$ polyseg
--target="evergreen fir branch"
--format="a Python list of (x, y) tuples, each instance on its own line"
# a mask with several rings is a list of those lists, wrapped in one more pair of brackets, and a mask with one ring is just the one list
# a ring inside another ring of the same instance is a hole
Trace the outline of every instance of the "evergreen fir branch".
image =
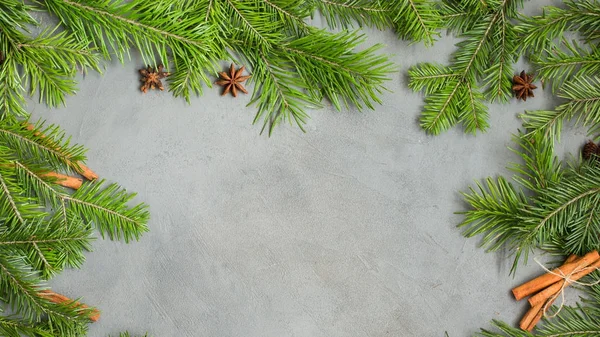
[(276, 126), (282, 121), (295, 122), (303, 131), (303, 125), (308, 117), (303, 108), (310, 106), (318, 106), (319, 103), (312, 97), (305, 92), (308, 90), (307, 84), (287, 69), (293, 69), (293, 65), (289, 61), (286, 56), (273, 53), (269, 54), (268, 60), (264, 53), (259, 53), (258, 57), (252, 60), (253, 68), (253, 76), (260, 79), (260, 85), (255, 86), (251, 102), (249, 104), (257, 103), (258, 111), (252, 123), (255, 123), (262, 118), (263, 124), (261, 132), (268, 128), (270, 135)]
[[(338, 108), (351, 104), (361, 109), (364, 105), (372, 109), (372, 102), (380, 102), (376, 94), (382, 89), (381, 84), (390, 68), (385, 58), (376, 56), (375, 52), (380, 46), (375, 46), (356, 53), (351, 51), (364, 39), (356, 33), (344, 32), (333, 34), (307, 27), (300, 30), (295, 30), (294, 22), (280, 21), (277, 17), (290, 16), (290, 11), (299, 9), (288, 3), (256, 1), (244, 3), (244, 7), (232, 0), (215, 6), (214, 13), (223, 13), (219, 22), (233, 50), (250, 62), (253, 75), (253, 81), (258, 84), (255, 88), (251, 103), (258, 102), (258, 111), (254, 121), (263, 120), (263, 131), (269, 126), (269, 134), (280, 121), (295, 122), (301, 128), (308, 117), (303, 109), (317, 106), (322, 97), (327, 97)], [(250, 20), (257, 15), (259, 5), (268, 8), (270, 15), (260, 14), (261, 20)], [(287, 31), (295, 31), (298, 35), (288, 37), (270, 32)], [(262, 34), (264, 38), (257, 40), (253, 32)], [(226, 10), (229, 7), (237, 8), (237, 11)], [(306, 15), (304, 11), (295, 15)], [(299, 78), (294, 75), (297, 71)]]
[(174, 86), (178, 88), (174, 93), (189, 99), (189, 93), (201, 94), (203, 83), (210, 86), (211, 82), (206, 76), (206, 72), (214, 72), (217, 60), (224, 55), (224, 42), (220, 40), (217, 30), (205, 20), (205, 16), (196, 15), (194, 5), (186, 11), (172, 9), (168, 3), (158, 6), (154, 3), (139, 0), (128, 3), (113, 2), (109, 0), (98, 0), (82, 2), (75, 0), (46, 0), (42, 3), (46, 9), (58, 17), (62, 25), (68, 29), (82, 42), (90, 41), (93, 47), (98, 49), (105, 58), (109, 59), (113, 52), (121, 62), (128, 58), (130, 49), (134, 48), (140, 52), (145, 63), (156, 65), (162, 59), (165, 63), (170, 57), (175, 65), (188, 65), (182, 69), (174, 69), (180, 75), (174, 79)]
[(308, 0), (307, 2), (311, 7), (311, 12), (317, 11), (323, 15), (327, 23), (330, 28), (336, 28), (340, 27), (344, 29), (351, 28), (354, 22), (361, 26), (374, 26), (380, 29), (389, 26), (392, 21), (389, 14), (394, 6), (402, 2), (397, 0), (337, 0)]
[(39, 326), (24, 321), (15, 317), (6, 317), (0, 315), (0, 335), (7, 337), (37, 336), (38, 337), (54, 337), (57, 336)]
[(455, 1), (442, 1), (439, 6), (440, 16), (444, 27), (448, 29), (448, 31), (458, 34), (462, 34), (467, 32), (473, 28), (480, 18), (481, 10), (472, 6), (466, 6), (465, 2)]
[(498, 24), (494, 26), (493, 34), (495, 35), (494, 40), (500, 41), (496, 46), (492, 46), (489, 56), (489, 63), (491, 66), (485, 70), (485, 77), (482, 84), (486, 87), (485, 95), (488, 100), (492, 102), (496, 101), (507, 102), (512, 95), (512, 87), (513, 65), (516, 61), (515, 55), (517, 36), (512, 25), (508, 20), (507, 16), (502, 13), (505, 9), (501, 9), (501, 14), (499, 17)]
[(454, 72), (454, 70), (450, 67), (436, 64), (426, 63), (422, 63), (417, 67), (413, 67), (408, 70), (408, 74), (410, 78), (409, 87), (414, 91), (424, 91), (428, 96), (448, 86), (448, 81), (459, 79), (461, 75)]
[(491, 49), (488, 43), (493, 36), (494, 28), (497, 23), (502, 19), (504, 11), (500, 10), (492, 16), (483, 19), (468, 32), (464, 33), (466, 40), (458, 43), (458, 51), (453, 55), (454, 67), (459, 69), (463, 79), (468, 78), (476, 78), (482, 75), (478, 65), (485, 64), (491, 54)]
[(245, 45), (252, 46), (252, 49), (258, 49), (264, 52), (268, 52), (272, 46), (277, 44), (284, 39), (284, 35), (280, 32), (283, 30), (282, 21), (264, 12), (260, 15), (256, 15), (260, 12), (260, 7), (261, 3), (257, 1), (246, 1), (224, 0), (221, 2), (217, 2), (213, 6), (220, 9), (217, 11), (222, 14), (218, 19), (222, 26), (222, 30), (226, 31), (230, 40), (238, 40)]
[(446, 81), (447, 86), (434, 93), (427, 96), (425, 100), (425, 104), (420, 121), (420, 126), (428, 132), (434, 134), (438, 134), (450, 128), (458, 122), (458, 114), (462, 106), (462, 101), (468, 88), (465, 83), (459, 78)]
[(465, 215), (465, 219), (458, 225), (465, 228), (464, 234), (467, 238), (483, 234), (482, 245), (489, 251), (495, 251), (503, 247), (507, 247), (517, 255), (510, 271), (516, 270), (517, 264), (522, 257), (526, 260), (532, 244), (523, 240), (524, 235), (527, 235), (527, 230), (524, 226), (523, 220), (527, 214), (525, 209), (528, 204), (528, 200), (524, 193), (501, 176), (497, 179), (487, 178), (485, 184), (477, 183), (477, 189), (470, 188), (470, 193), (463, 193), (465, 200), (472, 208), (468, 211), (458, 213)]
[(300, 35), (307, 32), (308, 24), (303, 20), (310, 16), (312, 12), (308, 6), (302, 2), (295, 0), (261, 0), (264, 6), (266, 11), (276, 15), (277, 18), (283, 22), (288, 33), (294, 35)]
[(56, 209), (61, 209), (61, 206), (64, 206), (64, 201), (61, 197), (61, 193), (57, 192), (58, 187), (50, 177), (43, 175), (48, 171), (38, 165), (30, 164), (25, 164), (20, 161), (14, 161), (15, 170), (14, 174), (18, 183), (22, 188), (25, 194), (36, 199), (40, 204), (45, 206), (48, 205)]
[(459, 2), (461, 7), (462, 7), (474, 12), (484, 12), (492, 10), (493, 6), (497, 5), (498, 1), (494, 0), (463, 0), (461, 1), (453, 1), (455, 2)]
[(554, 111), (547, 111), (543, 110), (526, 112), (527, 113), (520, 115), (524, 122), (524, 126), (530, 131), (530, 135), (536, 133), (542, 133), (548, 137), (555, 137), (560, 140), (562, 127), (565, 122), (574, 119), (577, 125), (588, 127), (591, 133), (600, 126), (600, 78), (596, 77), (592, 78), (581, 77), (565, 83), (562, 87), (557, 96), (567, 101), (556, 107)]
[(527, 111), (520, 116), (523, 121), (523, 125), (530, 130), (529, 132), (529, 136), (539, 133), (545, 136), (554, 138), (560, 140), (563, 123), (573, 118), (572, 111), (567, 103), (558, 107), (554, 110), (543, 110)]
[(552, 6), (544, 7), (544, 12), (542, 16), (522, 17), (522, 23), (515, 27), (521, 37), (520, 41), (521, 47), (535, 53), (543, 50), (547, 50), (551, 43), (556, 39), (563, 36), (566, 31), (579, 32), (587, 41), (592, 41), (600, 37), (600, 3), (596, 0), (589, 0), (575, 1), (565, 0), (563, 2), (566, 8), (560, 8)]
[(114, 184), (102, 189), (103, 182), (91, 182), (85, 184), (71, 196), (59, 190), (52, 180), (45, 177), (19, 162), (16, 163), (18, 180), (32, 196), (40, 198), (39, 202), (43, 203), (48, 202), (57, 209), (56, 217), (64, 224), (71, 226), (81, 227), (78, 223), (80, 218), (85, 220), (89, 223), (93, 223), (103, 236), (107, 234), (110, 239), (117, 240), (123, 239), (127, 242), (133, 238), (137, 240), (142, 233), (147, 231), (147, 223), (149, 216), (146, 205), (140, 204), (130, 208), (126, 205), (136, 195), (127, 193)]
[(513, 172), (518, 173), (513, 178), (522, 186), (531, 192), (539, 193), (553, 184), (560, 182), (563, 176), (563, 169), (562, 164), (554, 154), (554, 143), (551, 139), (539, 133), (532, 137), (525, 137), (521, 134), (513, 137), (513, 141), (518, 144), (518, 148), (511, 150), (521, 158), (521, 163), (512, 163), (509, 167)]
[(28, 211), (24, 208), (28, 207), (28, 199), (22, 195), (22, 192), (14, 180), (8, 175), (5, 176), (5, 171), (0, 172), (0, 214), (2, 214), (2, 219), (4, 223), (23, 225), (25, 222), (25, 213)]
[(39, 322), (44, 316), (47, 319), (49, 330), (61, 336), (76, 336), (76, 332), (80, 330), (82, 325), (85, 325), (88, 320), (86, 314), (92, 310), (66, 304), (59, 304), (53, 303), (37, 294), (42, 289), (38, 279), (29, 270), (29, 268), (22, 257), (16, 257), (0, 256), (0, 292), (7, 299), (12, 311), (21, 316), (28, 321), (34, 323)]
[(340, 111), (343, 105), (348, 108), (352, 105), (360, 109), (364, 106), (374, 109), (372, 102), (381, 103), (377, 95), (384, 89), (383, 83), (386, 79), (386, 75), (391, 71), (391, 64), (387, 62), (385, 56), (376, 56), (375, 51), (382, 46), (377, 45), (355, 53), (351, 51), (366, 38), (354, 32), (344, 32), (333, 34), (320, 30), (312, 30), (310, 35), (289, 42), (281, 47), (293, 63), (315, 100), (320, 101), (324, 95)]
[(600, 47), (591, 44), (588, 48), (584, 48), (577, 43), (573, 42), (563, 41), (562, 45), (564, 48), (557, 47), (548, 52), (530, 57), (536, 68), (536, 72), (539, 79), (543, 81), (549, 81), (552, 85), (552, 91), (557, 92), (566, 81), (582, 77), (591, 74), (600, 74)]
[[(488, 88), (486, 95), (490, 99), (506, 100), (510, 92), (510, 82), (505, 77), (513, 72), (512, 65), (515, 59), (515, 46), (510, 37), (514, 35), (511, 19), (517, 15), (517, 10), (521, 5), (521, 1), (488, 1), (484, 7), (477, 3), (467, 2), (458, 4), (452, 1), (446, 1), (442, 7), (442, 16), (452, 13), (469, 13), (450, 19), (453, 28), (460, 31), (465, 40), (457, 44), (458, 50), (453, 56), (452, 71), (445, 73), (457, 74), (457, 77), (432, 78), (423, 84), (421, 77), (411, 78), (409, 86), (415, 89), (424, 88), (429, 91), (421, 117), (421, 125), (428, 133), (439, 134), (460, 121), (465, 127), (465, 131), (474, 133), (478, 130), (483, 131), (488, 127), (487, 121), (488, 117), (487, 107), (483, 103), (483, 96), (477, 82), (483, 78), (483, 86)], [(429, 64), (415, 66), (408, 73), (420, 75), (430, 73), (436, 70)], [(495, 60), (490, 66), (490, 57)], [(467, 102), (465, 111), (463, 102)], [(476, 14), (477, 21), (472, 20)], [(430, 88), (437, 88), (435, 92)]]
[(41, 123), (37, 124), (34, 129), (28, 130), (23, 123), (20, 123), (12, 119), (5, 119), (0, 122), (0, 142), (12, 151), (15, 158), (22, 158), (26, 160), (30, 160), (34, 158), (40, 163), (48, 163), (50, 170), (57, 170), (76, 171), (79, 167), (78, 162), (85, 160), (85, 151), (83, 147), (79, 145), (70, 145), (70, 139), (66, 137), (64, 132), (54, 125), (50, 125), (46, 127)]
[[(161, 59), (167, 59), (166, 48), (163, 40), (169, 38), (191, 45), (202, 46), (201, 41), (191, 39), (181, 34), (173, 33), (166, 29), (157, 28), (152, 24), (129, 18), (137, 14), (134, 10), (142, 3), (136, 2), (126, 4), (103, 0), (83, 2), (75, 0), (45, 0), (42, 4), (50, 12), (58, 17), (63, 25), (73, 30), (74, 34), (82, 41), (90, 41), (95, 48), (99, 49), (105, 58), (110, 59), (111, 53), (115, 53), (120, 61), (124, 61), (130, 50), (134, 45), (140, 52), (147, 63), (154, 61), (153, 53), (158, 52)], [(160, 24), (165, 25), (172, 19), (164, 11)], [(140, 18), (144, 20), (144, 13), (139, 13)], [(128, 30), (132, 36), (122, 33)], [(152, 16), (146, 15), (148, 21)], [(98, 31), (100, 27), (104, 28)]]
[(22, 85), (22, 78), (20, 74), (18, 64), (14, 58), (8, 58), (0, 66), (0, 116), (12, 115), (21, 116), (26, 116), (28, 112), (24, 111), (25, 101), (23, 94), (25, 90)]
[(504, 178), (493, 179), (488, 178), (485, 184), (477, 184), (477, 190), (471, 188), (470, 192), (463, 194), (471, 209), (460, 214), (465, 214), (465, 218), (459, 226), (464, 227), (466, 236), (483, 235), (481, 244), (490, 250), (496, 250), (504, 246), (516, 255), (511, 271), (515, 271), (521, 257), (526, 261), (528, 253), (535, 248), (552, 247), (559, 243), (563, 254), (581, 254), (600, 248), (600, 222), (596, 211), (600, 202), (600, 167), (593, 165), (578, 165), (563, 167), (553, 153), (553, 140), (541, 134), (535, 134), (533, 138), (514, 137), (521, 148), (519, 151), (524, 163), (513, 164), (511, 168), (518, 175), (512, 178), (520, 185), (516, 188)]
[(489, 115), (486, 107), (482, 102), (484, 98), (483, 94), (476, 90), (471, 83), (466, 82), (467, 89), (464, 100), (465, 108), (460, 111), (458, 115), (458, 119), (463, 125), (466, 132), (475, 134), (477, 130), (485, 130), (490, 126), (487, 122)]
[(3, 33), (0, 39), (0, 51), (3, 57), (0, 75), (6, 86), (0, 96), (0, 104), (1, 112), (24, 115), (22, 92), (28, 88), (30, 95), (39, 92), (39, 100), (53, 107), (64, 102), (65, 95), (75, 93), (75, 83), (73, 79), (77, 66), (84, 71), (89, 67), (98, 70), (97, 57), (87, 47), (87, 43), (83, 44), (79, 43), (71, 36), (65, 33), (55, 33), (49, 30), (43, 31), (34, 38), (29, 38), (26, 34), (30, 25), (37, 24), (24, 10), (33, 10), (33, 8), (14, 1), (9, 1), (11, 9), (6, 2), (0, 5), (13, 14), (16, 18), (0, 16), (0, 29)]
[(26, 195), (24, 190), (17, 180), (14, 173), (15, 167), (14, 163), (6, 160), (6, 158), (0, 154), (0, 218), (7, 227), (24, 225), (27, 221), (40, 219), (48, 215), (43, 209), (41, 204)]
[(523, 330), (519, 328), (515, 328), (508, 324), (504, 322), (497, 320), (493, 320), (492, 324), (495, 329), (500, 331), (493, 331), (486, 329), (482, 329), (478, 336), (487, 337), (533, 337), (534, 335), (527, 331)]
[(107, 234), (110, 239), (122, 239), (128, 242), (134, 237), (137, 241), (142, 234), (148, 230), (146, 224), (149, 218), (149, 214), (146, 205), (141, 204), (131, 207), (126, 206), (128, 203), (136, 194), (130, 194), (120, 188), (115, 184), (111, 184), (104, 188), (102, 180), (101, 182), (92, 182), (84, 185), (72, 195), (62, 195), (61, 198), (65, 200), (69, 207), (84, 219), (93, 223), (103, 236)]
[(533, 241), (533, 237), (537, 236), (541, 241), (546, 241), (550, 237), (560, 235), (565, 236), (565, 245), (564, 249), (566, 253), (583, 254), (589, 251), (600, 248), (600, 223), (593, 220), (597, 217), (595, 213), (600, 201), (600, 178), (594, 175), (600, 174), (600, 168), (589, 166), (580, 172), (568, 171), (568, 178), (546, 189), (536, 198), (535, 205), (531, 208), (528, 222), (535, 225), (525, 239)]
[(81, 221), (72, 220), (69, 226), (65, 226), (59, 218), (55, 217), (49, 221), (31, 221), (20, 226), (14, 226), (0, 233), (0, 250), (10, 255), (26, 256), (28, 263), (34, 270), (39, 271), (42, 278), (48, 279), (64, 269), (70, 267), (80, 268), (85, 259), (83, 251), (91, 251), (91, 227), (87, 226)]
[[(34, 7), (19, 0), (0, 0), (0, 28), (6, 35), (10, 35), (13, 31), (28, 31), (31, 25), (35, 25), (36, 21), (30, 14), (34, 9)], [(4, 49), (1, 52), (6, 55), (8, 50)]]
[(415, 41), (423, 41), (426, 46), (433, 45), (437, 37), (440, 35), (438, 31), (443, 25), (442, 17), (435, 2), (428, 0), (408, 0), (400, 1), (393, 9), (395, 16), (393, 19), (395, 29), (400, 38), (405, 39), (409, 39)]
[[(441, 23), (437, 10), (431, 1), (415, 0), (408, 1), (314, 0), (303, 2), (288, 0), (251, 0), (200, 1), (178, 0), (150, 2), (139, 0), (128, 2), (106, 0), (44, 0), (36, 3), (40, 8), (54, 14), (68, 33), (46, 33), (35, 43), (24, 33), (16, 30), (15, 49), (20, 51), (20, 58), (15, 58), (14, 66), (23, 67), (23, 77), (18, 77), (18, 72), (8, 71), (4, 80), (11, 84), (0, 90), (0, 97), (5, 97), (5, 111), (12, 110), (22, 102), (22, 87), (28, 83), (39, 91), (42, 98), (52, 105), (63, 103), (65, 94), (74, 92), (73, 71), (66, 63), (79, 63), (79, 67), (97, 69), (97, 59), (74, 59), (95, 50), (109, 60), (113, 54), (123, 62), (132, 48), (138, 50), (146, 63), (156, 65), (160, 60), (175, 68), (168, 80), (170, 90), (176, 96), (183, 96), (188, 102), (192, 94), (201, 94), (203, 85), (212, 85), (208, 75), (216, 72), (217, 60), (227, 57), (233, 52), (249, 61), (254, 83), (260, 83), (256, 89), (253, 102), (259, 102), (257, 118), (266, 121), (270, 130), (281, 120), (293, 120), (301, 126), (308, 117), (304, 109), (316, 106), (319, 100), (327, 96), (336, 107), (353, 105), (371, 107), (376, 102), (389, 64), (386, 57), (377, 57), (374, 53), (378, 46), (356, 53), (347, 46), (336, 42), (336, 50), (327, 50), (332, 56), (320, 49), (321, 45), (310, 46), (307, 42), (312, 37), (322, 42), (345, 41), (356, 48), (356, 33), (325, 34), (309, 27), (305, 20), (316, 11), (323, 11), (333, 26), (355, 22), (390, 27), (394, 15), (401, 35), (431, 42), (436, 30)], [(299, 52), (287, 55), (282, 45)], [(56, 56), (60, 52), (69, 52), (68, 58)], [(322, 79), (316, 73), (331, 74)], [(60, 39), (64, 39), (64, 46), (57, 46)], [(302, 75), (303, 79), (294, 79), (294, 75)], [(40, 59), (56, 61), (39, 63)], [(45, 67), (51, 62), (55, 67)], [(40, 58), (45, 52), (49, 57)]]
[[(50, 278), (67, 267), (80, 267), (85, 258), (83, 253), (91, 248), (91, 233), (94, 228), (114, 239), (137, 239), (141, 233), (147, 230), (148, 211), (145, 205), (127, 206), (135, 194), (128, 194), (114, 184), (104, 188), (102, 182), (88, 183), (71, 195), (66, 188), (58, 186), (55, 179), (44, 175), (56, 165), (67, 171), (73, 160), (84, 159), (73, 154), (84, 149), (69, 144), (69, 140), (60, 129), (52, 125), (46, 128), (40, 122), (29, 131), (26, 123), (7, 116), (0, 124), (0, 135), (3, 131), (11, 136), (5, 139), (0, 136), (0, 180), (0, 216), (4, 224), (0, 228), (0, 298), (15, 316), (0, 316), (0, 332), (10, 336), (21, 333), (42, 336), (79, 337), (85, 335), (89, 316), (93, 309), (74, 305), (75, 302), (56, 304), (38, 293), (43, 289), (41, 280)], [(59, 159), (44, 159), (60, 153)], [(53, 154), (39, 155), (43, 150)]]
[(21, 65), (25, 80), (22, 86), (29, 87), (30, 96), (38, 91), (40, 101), (50, 106), (56, 106), (65, 102), (65, 95), (76, 93), (76, 83), (73, 78), (78, 68), (84, 73), (89, 67), (99, 72), (98, 57), (87, 48), (87, 43), (79, 42), (64, 32), (56, 34), (52, 31), (44, 31), (33, 39), (22, 39), (17, 45), (15, 50), (7, 54), (7, 58), (14, 57), (17, 63)]

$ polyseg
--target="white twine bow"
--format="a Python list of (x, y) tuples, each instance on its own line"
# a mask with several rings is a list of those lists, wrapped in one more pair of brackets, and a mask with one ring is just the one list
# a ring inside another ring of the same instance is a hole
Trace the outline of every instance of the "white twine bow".
[[(565, 298), (564, 291), (565, 287), (573, 283), (583, 286), (592, 286), (600, 284), (600, 279), (594, 282), (590, 283), (582, 282), (572, 279), (573, 275), (577, 273), (591, 269), (599, 270), (599, 267), (592, 267), (588, 266), (584, 267), (576, 268), (571, 272), (567, 274), (564, 274), (561, 269), (558, 268), (558, 273), (548, 269), (540, 262), (534, 257), (534, 261), (543, 269), (548, 273), (562, 278), (563, 280), (561, 287), (557, 293), (549, 297), (542, 309), (544, 317), (549, 318), (553, 318), (557, 316), (560, 312), (564, 306), (565, 302)], [(561, 298), (561, 302), (557, 310), (551, 315), (546, 314), (548, 307), (559, 295), (560, 294)]]

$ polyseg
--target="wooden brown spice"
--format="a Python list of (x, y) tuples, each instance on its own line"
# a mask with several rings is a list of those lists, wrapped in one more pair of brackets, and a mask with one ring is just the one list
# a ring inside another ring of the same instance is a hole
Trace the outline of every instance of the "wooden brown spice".
[(56, 178), (56, 183), (62, 186), (70, 188), (77, 190), (78, 189), (82, 186), (83, 180), (79, 178), (66, 175), (54, 172), (49, 172), (44, 174), (43, 173), (42, 177), (49, 177)]
[(600, 260), (598, 260), (586, 267), (581, 268), (581, 270), (577, 271), (571, 275), (568, 279), (563, 279), (553, 284), (542, 291), (531, 297), (528, 300), (531, 305), (534, 306), (540, 303), (543, 303), (550, 298), (558, 294), (560, 291), (574, 282), (589, 274), (600, 267)]
[(521, 320), (519, 325), (521, 329), (528, 331), (532, 331), (544, 315), (546, 311), (554, 302), (565, 288), (582, 277), (600, 268), (600, 257), (597, 251), (593, 251), (580, 258), (575, 255), (569, 256), (561, 266), (547, 273), (513, 289), (513, 293), (517, 299), (521, 299), (534, 293), (539, 291), (536, 295), (532, 296), (528, 301), (531, 307)]
[[(39, 292), (39, 295), (47, 299), (52, 302), (57, 303), (69, 303), (73, 302), (73, 305), (82, 309), (88, 309), (89, 307), (82, 303), (76, 301), (74, 302), (69, 298), (63, 295), (54, 292), (50, 290), (43, 290)], [(100, 316), (100, 310), (93, 308), (90, 312), (88, 317), (91, 321), (95, 322), (99, 320)]]
[(552, 271), (552, 273), (547, 273), (521, 285), (512, 289), (513, 294), (516, 299), (520, 300), (541, 290), (563, 279), (562, 275), (570, 275), (574, 270), (584, 268), (600, 258), (600, 256), (597, 251), (593, 251), (582, 257), (582, 258), (572, 262), (566, 263)]

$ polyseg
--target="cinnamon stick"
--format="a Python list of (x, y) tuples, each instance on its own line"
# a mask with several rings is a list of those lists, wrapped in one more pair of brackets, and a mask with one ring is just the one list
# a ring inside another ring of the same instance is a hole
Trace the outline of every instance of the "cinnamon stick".
[(545, 312), (555, 301), (556, 297), (552, 296), (546, 300), (548, 301), (538, 303), (529, 310), (523, 318), (520, 323), (520, 328), (527, 331), (531, 332), (543, 316)]
[(533, 318), (530, 323), (526, 328), (525, 330), (529, 331), (530, 332), (534, 329), (538, 322), (540, 321), (544, 314), (544, 309), (549, 308), (553, 303), (555, 299), (549, 300), (547, 304), (546, 303), (545, 305), (543, 301), (540, 305), (541, 307), (537, 313)]
[[(71, 299), (63, 295), (54, 292), (50, 290), (43, 290), (38, 293), (42, 296), (46, 298), (50, 301), (58, 304), (63, 303), (69, 303), (73, 301)], [(91, 321), (95, 322), (99, 320), (100, 316), (100, 312), (97, 308), (93, 308), (88, 317)], [(88, 306), (82, 303), (78, 302), (73, 302), (74, 306), (84, 309), (90, 308)]]
[(552, 273), (547, 273), (512, 289), (513, 294), (516, 300), (520, 300), (549, 286), (557, 282), (563, 278), (559, 275), (567, 275), (571, 273), (576, 269), (580, 269), (587, 266), (600, 258), (598, 252), (594, 250), (581, 258), (572, 262), (566, 263), (552, 271)]
[[(519, 325), (521, 329), (531, 332), (535, 327), (542, 317), (544, 313), (544, 309), (550, 307), (553, 303), (556, 298), (550, 299), (553, 294), (547, 298), (548, 301), (543, 301), (532, 305), (532, 306), (523, 317)], [(565, 260), (563, 264), (571, 263), (581, 258), (576, 255), (572, 254)]]
[(70, 188), (77, 190), (78, 189), (82, 186), (82, 179), (54, 172), (49, 172), (42, 175), (44, 177), (51, 177), (56, 178), (56, 183), (62, 186)]
[[(78, 173), (79, 173), (87, 179), (90, 180), (95, 180), (99, 178), (99, 176), (88, 167), (82, 163), (81, 162), (77, 162), (74, 167)], [(28, 123), (25, 125), (26, 129), (31, 131), (35, 129), (35, 127), (32, 123)], [(41, 137), (45, 137), (46, 136), (40, 133), (35, 133)]]
[(87, 179), (91, 181), (98, 179), (99, 177), (97, 174), (88, 167), (82, 163), (80, 162), (76, 163), (79, 167), (78, 172)]
[(574, 254), (572, 254), (562, 263), (564, 264), (572, 262), (578, 260), (580, 257)]
[(543, 303), (531, 307), (523, 317), (520, 322), (519, 327), (524, 330), (531, 331), (529, 328), (531, 324), (535, 319), (542, 309)]
[(596, 269), (600, 268), (600, 259), (589, 265), (584, 267), (579, 271), (577, 271), (570, 276), (568, 282), (566, 279), (562, 279), (543, 290), (535, 295), (528, 299), (529, 303), (533, 306), (539, 304), (537, 303), (542, 303), (560, 291), (565, 287), (596, 270)]

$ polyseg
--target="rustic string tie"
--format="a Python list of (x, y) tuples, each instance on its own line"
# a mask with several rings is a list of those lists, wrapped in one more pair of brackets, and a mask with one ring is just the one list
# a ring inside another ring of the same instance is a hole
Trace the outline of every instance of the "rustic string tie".
[[(600, 284), (600, 279), (594, 282), (589, 283), (585, 282), (578, 281), (579, 278), (573, 276), (579, 273), (588, 271), (592, 272), (591, 269), (598, 270), (598, 267), (589, 266), (585, 266), (576, 268), (568, 274), (563, 273), (561, 269), (557, 269), (557, 272), (550, 270), (535, 258), (534, 257), (534, 261), (543, 269), (548, 273), (562, 278), (562, 283), (560, 288), (556, 294), (552, 295), (549, 299), (544, 305), (542, 310), (544, 317), (549, 318), (553, 318), (557, 316), (560, 312), (564, 306), (566, 301), (565, 297), (564, 290), (567, 286), (574, 283), (575, 284), (589, 287)], [(553, 314), (549, 315), (547, 313), (548, 308), (560, 294), (561, 300), (560, 304), (557, 309)]]

